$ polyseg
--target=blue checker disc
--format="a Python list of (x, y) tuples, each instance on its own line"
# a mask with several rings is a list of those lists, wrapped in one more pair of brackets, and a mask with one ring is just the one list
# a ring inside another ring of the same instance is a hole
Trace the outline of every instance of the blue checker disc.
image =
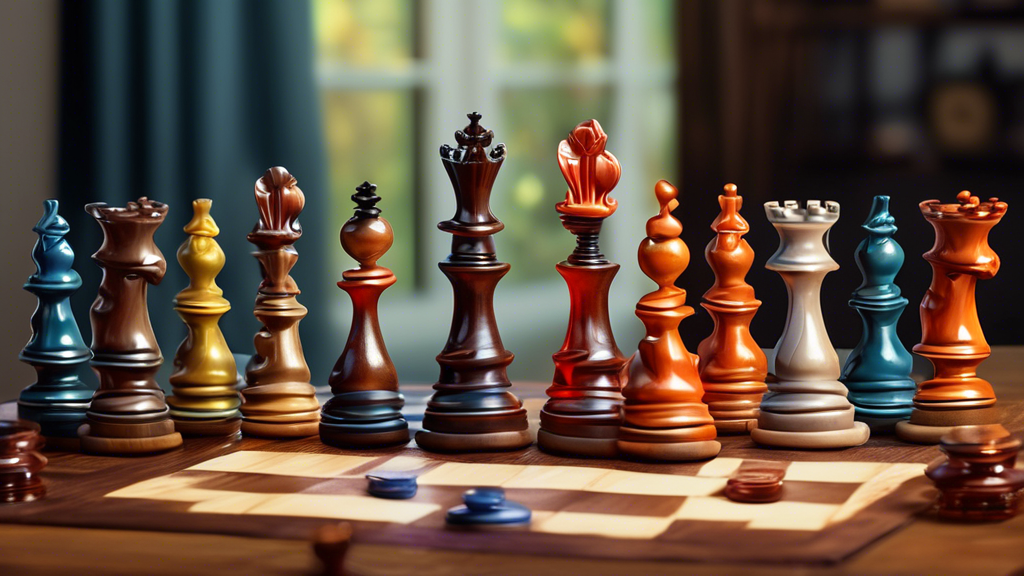
[(463, 496), (464, 505), (454, 507), (449, 510), (446, 517), (447, 522), (460, 525), (477, 524), (520, 524), (529, 522), (531, 518), (531, 511), (523, 505), (505, 500), (504, 490), (500, 488), (485, 487), (468, 490)]
[(416, 473), (404, 471), (380, 471), (366, 474), (368, 481), (368, 492), (375, 497), (394, 499), (409, 499), (416, 495), (418, 487)]

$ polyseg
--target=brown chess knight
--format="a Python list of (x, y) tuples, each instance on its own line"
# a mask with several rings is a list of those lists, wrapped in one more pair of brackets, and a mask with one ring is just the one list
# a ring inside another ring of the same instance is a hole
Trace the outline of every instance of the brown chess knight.
[(719, 433), (745, 433), (756, 427), (762, 395), (766, 392), (767, 361), (764, 353), (751, 336), (749, 326), (761, 303), (755, 298), (754, 289), (744, 280), (754, 261), (754, 252), (743, 237), (749, 230), (749, 225), (739, 212), (743, 202), (735, 184), (726, 184), (724, 194), (717, 197), (722, 211), (710, 226), (717, 234), (706, 247), (705, 257), (715, 274), (715, 283), (704, 295), (702, 305), (711, 315), (715, 323), (714, 332), (698, 346), (701, 377), (705, 392), (703, 400), (709, 407)]
[(629, 379), (624, 389), (624, 421), (619, 431), (618, 446), (621, 452), (639, 458), (673, 461), (684, 461), (711, 458), (719, 453), (715, 423), (702, 399), (704, 393), (698, 371), (698, 358), (686, 350), (678, 330), (681, 320), (694, 314), (693, 308), (685, 305), (686, 291), (675, 286), (675, 281), (688, 265), (690, 256), (687, 246), (679, 237), (683, 225), (670, 213), (678, 205), (676, 188), (662, 179), (654, 187), (660, 207), (659, 214), (647, 221), (647, 237), (639, 246), (638, 257), (641, 270), (658, 285), (658, 289), (642, 297), (636, 307), (636, 314), (645, 326), (646, 334), (630, 364)]
[(101, 226), (104, 238), (100, 248), (92, 257), (104, 271), (97, 297), (90, 311), (93, 357), (91, 364), (99, 378), (100, 384), (79, 433), (83, 451), (102, 454), (123, 455), (159, 452), (180, 446), (183, 438), (175, 430), (163, 392), (154, 379), (163, 361), (149, 318), (147, 299), (148, 284), (159, 284), (166, 272), (166, 261), (152, 238), (168, 213), (168, 205), (142, 197), (123, 208), (100, 203), (88, 204), (85, 209)]
[(295, 298), (300, 292), (289, 273), (299, 256), (292, 244), (303, 235), (298, 217), (304, 206), (304, 196), (293, 176), (283, 167), (270, 168), (256, 183), (255, 195), (260, 220), (246, 238), (258, 248), (255, 254), (264, 277), (259, 288), (253, 315), (264, 324), (254, 339), (255, 352), (245, 369), (246, 388), (242, 392), (244, 402), (241, 408), (243, 419), (241, 430), (246, 435), (276, 438), (313, 436), (318, 433), (319, 407), (310, 379), (310, 372), (304, 357), (297, 324), (308, 312)]
[(914, 352), (929, 359), (934, 367), (934, 377), (918, 385), (910, 420), (897, 423), (898, 437), (911, 442), (936, 443), (955, 426), (997, 423), (995, 394), (990, 383), (976, 375), (977, 366), (992, 354), (980, 324), (976, 308), (975, 291), (977, 280), (994, 278), (1000, 267), (999, 257), (988, 244), (989, 231), (1001, 220), (1008, 206), (994, 197), (983, 203), (967, 190), (957, 195), (958, 204), (943, 204), (937, 200), (928, 200), (919, 205), (922, 213), (935, 230), (935, 245), (924, 256), (933, 269), (932, 282), (920, 305), (922, 341), (913, 348)]

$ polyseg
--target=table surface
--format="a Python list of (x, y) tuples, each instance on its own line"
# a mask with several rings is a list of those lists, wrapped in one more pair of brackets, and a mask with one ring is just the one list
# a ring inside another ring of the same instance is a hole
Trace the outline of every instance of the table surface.
[[(706, 574), (928, 574), (1010, 574), (1024, 571), (1024, 514), (1003, 523), (957, 524), (922, 517), (837, 566), (753, 566), (745, 564), (678, 563), (557, 558), (525, 554), (501, 554), (353, 543), (345, 565), (354, 574), (417, 574), (423, 576), (458, 574), (648, 574), (671, 573)], [(307, 541), (196, 534), (0, 524), (0, 569), (9, 574), (186, 574), (318, 574), (319, 564)], [(1024, 401), (1024, 347), (996, 347), (980, 373), (994, 385), (1000, 401)]]

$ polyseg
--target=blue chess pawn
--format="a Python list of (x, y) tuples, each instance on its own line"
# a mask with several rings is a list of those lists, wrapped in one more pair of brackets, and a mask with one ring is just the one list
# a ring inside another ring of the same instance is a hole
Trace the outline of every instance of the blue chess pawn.
[(33, 229), (39, 236), (31, 255), (38, 271), (30, 276), (23, 288), (38, 297), (38, 305), (31, 318), (32, 336), (18, 358), (37, 370), (37, 381), (23, 390), (18, 400), (19, 417), (39, 423), (48, 444), (53, 447), (69, 447), (77, 441), (77, 429), (84, 422), (93, 392), (78, 378), (81, 368), (91, 357), (91, 350), (85, 345), (71, 309), (69, 297), (83, 285), (79, 274), (73, 269), (74, 253), (65, 238), (70, 226), (58, 213), (58, 200), (49, 199), (44, 202), (44, 215)]
[(898, 421), (909, 418), (916, 386), (910, 375), (912, 367), (912, 357), (897, 336), (896, 325), (908, 301), (893, 282), (904, 261), (904, 251), (892, 237), (897, 229), (894, 218), (888, 212), (889, 196), (875, 196), (869, 217), (862, 226), (869, 234), (855, 250), (855, 258), (863, 277), (863, 282), (852, 295), (849, 305), (857, 311), (862, 320), (862, 335), (859, 343), (847, 359), (841, 379), (849, 390), (849, 399), (855, 407), (856, 419), (869, 425), (873, 432), (891, 432)]

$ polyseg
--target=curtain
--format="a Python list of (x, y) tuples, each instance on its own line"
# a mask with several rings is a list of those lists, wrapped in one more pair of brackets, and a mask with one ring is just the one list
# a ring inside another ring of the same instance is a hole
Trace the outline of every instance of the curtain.
[(73, 227), (69, 236), (76, 253), (76, 266), (85, 283), (72, 302), (83, 334), (89, 334), (88, 312), (100, 280), (100, 269), (87, 257), (98, 249), (102, 237), (98, 226), (81, 208), (93, 200), (121, 205), (142, 195), (169, 204), (170, 212), (155, 238), (169, 264), (163, 283), (149, 290), (149, 310), (167, 367), (187, 330), (172, 308), (174, 295), (189, 283), (176, 260), (176, 250), (186, 237), (182, 229), (192, 215), (191, 200), (211, 197), (227, 262), (217, 281), (234, 307), (221, 319), (221, 327), (234, 353), (252, 354), (252, 339), (259, 326), (251, 311), (261, 276), (246, 236), (258, 219), (253, 193), (254, 182), (271, 166), (283, 165), (296, 177), (306, 196), (306, 211), (300, 218), (305, 234), (295, 245), (301, 257), (292, 273), (303, 293), (298, 298), (312, 310), (300, 327), (314, 382), (324, 382), (341, 348), (327, 345), (327, 315), (316, 305), (333, 282), (323, 273), (327, 242), (335, 236), (326, 231), (327, 183), (318, 98), (315, 84), (311, 9), (307, 2), (289, 0), (67, 0), (62, 6), (60, 171), (59, 188), (61, 212)]

